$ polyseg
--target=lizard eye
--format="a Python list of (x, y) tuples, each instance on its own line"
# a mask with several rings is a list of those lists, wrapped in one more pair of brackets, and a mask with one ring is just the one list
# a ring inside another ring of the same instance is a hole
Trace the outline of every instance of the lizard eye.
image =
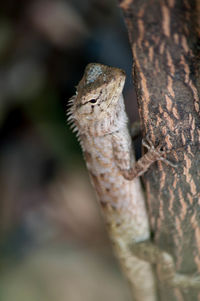
[(89, 102), (94, 104), (95, 103), (97, 102), (97, 99), (91, 99)]

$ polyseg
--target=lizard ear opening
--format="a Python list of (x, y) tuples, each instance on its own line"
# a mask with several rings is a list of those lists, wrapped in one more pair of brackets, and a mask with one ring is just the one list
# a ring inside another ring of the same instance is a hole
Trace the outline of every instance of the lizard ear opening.
[(97, 102), (97, 99), (91, 99), (89, 102), (94, 104), (95, 103)]

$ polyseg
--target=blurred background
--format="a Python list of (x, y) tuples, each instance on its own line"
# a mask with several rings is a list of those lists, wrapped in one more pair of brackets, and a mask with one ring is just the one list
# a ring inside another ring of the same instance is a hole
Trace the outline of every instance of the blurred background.
[(75, 87), (81, 78), (86, 65), (91, 62), (99, 62), (124, 69), (127, 74), (125, 93), (127, 109), (132, 122), (138, 118), (135, 98), (132, 85), (131, 72), (132, 59), (125, 25), (116, 0), (7, 0), (0, 3), (0, 159), (0, 300), (5, 301), (65, 301), (130, 300), (128, 285), (122, 276), (112, 251), (94, 193), (91, 187), (79, 145), (66, 122), (66, 111), (68, 99), (75, 93)]

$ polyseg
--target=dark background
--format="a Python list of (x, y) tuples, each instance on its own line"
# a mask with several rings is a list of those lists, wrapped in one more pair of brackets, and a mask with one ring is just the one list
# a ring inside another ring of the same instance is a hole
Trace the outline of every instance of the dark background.
[(118, 265), (114, 259), (95, 197), (90, 185), (79, 145), (67, 125), (66, 116), (67, 101), (75, 92), (75, 86), (82, 77), (85, 66), (91, 62), (99, 62), (124, 69), (127, 74), (125, 93), (127, 109), (131, 120), (137, 119), (137, 110), (132, 86), (131, 71), (132, 59), (126, 29), (116, 1), (112, 0), (38, 0), (7, 0), (0, 3), (0, 167), (0, 263), (1, 267), (0, 280), (0, 300), (5, 301), (67, 301), (130, 300), (128, 288), (120, 273)]

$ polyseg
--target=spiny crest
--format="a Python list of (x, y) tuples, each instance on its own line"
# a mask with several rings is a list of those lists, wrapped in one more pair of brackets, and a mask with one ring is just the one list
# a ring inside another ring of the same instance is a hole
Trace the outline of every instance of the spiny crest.
[(74, 105), (73, 107), (74, 103), (75, 100), (76, 96), (76, 95), (72, 96), (68, 101), (67, 106), (66, 116), (67, 114), (67, 121), (70, 125), (73, 121), (73, 111)]
[(67, 116), (67, 122), (69, 125), (73, 133), (76, 133), (77, 138), (79, 139), (79, 130), (75, 122), (74, 117), (74, 103), (76, 96), (77, 95), (75, 95), (71, 97), (68, 102), (67, 107), (68, 107), (67, 110), (66, 114)]

